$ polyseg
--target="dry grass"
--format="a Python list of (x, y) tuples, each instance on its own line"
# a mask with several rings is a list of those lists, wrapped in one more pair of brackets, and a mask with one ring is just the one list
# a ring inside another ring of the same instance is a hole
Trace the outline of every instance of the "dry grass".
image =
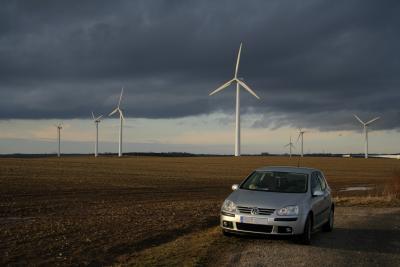
[(146, 249), (133, 254), (127, 259), (124, 265), (133, 266), (203, 266), (203, 261), (207, 260), (205, 258), (209, 251), (209, 249), (215, 243), (220, 239), (221, 233), (219, 227), (214, 227), (203, 231), (182, 236), (172, 241), (159, 246)]
[(392, 197), (392, 198), (396, 199), (400, 199), (400, 170), (395, 170), (392, 177), (387, 183), (383, 192), (383, 195)]
[(379, 207), (396, 207), (400, 206), (400, 199), (393, 196), (394, 195), (389, 195), (375, 196), (369, 195), (367, 196), (340, 197), (338, 196), (334, 197), (335, 204), (338, 206), (358, 206)]

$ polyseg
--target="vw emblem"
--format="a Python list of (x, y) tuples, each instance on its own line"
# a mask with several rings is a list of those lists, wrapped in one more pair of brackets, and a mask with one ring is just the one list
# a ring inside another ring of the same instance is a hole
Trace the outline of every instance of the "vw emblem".
[(253, 215), (257, 215), (259, 213), (259, 209), (256, 207), (255, 207), (251, 209), (251, 214)]

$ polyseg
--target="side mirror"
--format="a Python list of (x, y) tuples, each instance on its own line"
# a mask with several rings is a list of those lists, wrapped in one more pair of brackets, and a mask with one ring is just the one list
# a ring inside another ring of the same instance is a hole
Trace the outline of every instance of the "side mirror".
[(238, 189), (238, 184), (233, 184), (232, 187), (233, 192), (234, 191)]
[(323, 196), (324, 194), (324, 192), (319, 190), (317, 190), (313, 192), (312, 195), (314, 197)]

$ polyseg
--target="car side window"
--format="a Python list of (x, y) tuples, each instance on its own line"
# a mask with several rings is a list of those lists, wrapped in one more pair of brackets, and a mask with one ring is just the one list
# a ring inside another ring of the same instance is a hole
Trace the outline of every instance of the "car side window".
[(320, 172), (318, 172), (318, 176), (321, 186), (322, 191), (325, 191), (326, 189), (326, 184), (325, 180), (323, 176)]
[(321, 185), (317, 174), (316, 172), (313, 172), (311, 176), (311, 191), (312, 193), (318, 191), (322, 191)]

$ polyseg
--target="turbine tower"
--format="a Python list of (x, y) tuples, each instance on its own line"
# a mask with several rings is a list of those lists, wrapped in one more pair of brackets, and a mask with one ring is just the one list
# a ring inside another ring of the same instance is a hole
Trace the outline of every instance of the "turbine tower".
[(289, 156), (292, 157), (292, 148), (296, 148), (295, 147), (292, 141), (292, 140), (290, 135), (290, 142), (283, 147), (289, 147)]
[(123, 124), (124, 118), (123, 111), (120, 107), (122, 99), (124, 89), (122, 88), (118, 104), (116, 108), (108, 115), (111, 116), (117, 112), (119, 112), (120, 120), (120, 124), (119, 141), (119, 151), (118, 156), (121, 157), (122, 155), (122, 138)]
[(62, 123), (57, 124), (59, 125), (55, 125), (57, 129), (58, 144), (58, 148), (57, 157), (60, 157), (61, 145), (61, 130), (63, 127), (62, 128)]
[(100, 119), (104, 116), (102, 115), (101, 115), (98, 117), (97, 118), (95, 117), (93, 111), (92, 114), (93, 122), (95, 123), (96, 127), (96, 135), (95, 148), (95, 152), (94, 154), (96, 158), (98, 155), (98, 124), (99, 124), (101, 120)]
[(297, 143), (301, 137), (301, 157), (303, 157), (304, 153), (303, 155), (304, 144), (303, 146), (304, 142), (303, 143), (304, 139), (304, 133), (307, 131), (303, 131), (300, 127), (299, 132), (299, 133), (296, 143)]
[(232, 79), (225, 83), (209, 94), (210, 96), (224, 89), (233, 83), (236, 83), (236, 118), (235, 139), (235, 156), (240, 156), (241, 151), (240, 150), (240, 139), (241, 141), (240, 134), (240, 86), (241, 86), (251, 94), (258, 99), (260, 99), (258, 95), (246, 84), (241, 80), (238, 77), (238, 72), (241, 52), (242, 44), (241, 42), (240, 47), (238, 53), (236, 65), (236, 69), (235, 70), (233, 79)]
[(353, 114), (356, 119), (363, 125), (363, 129), (365, 137), (365, 158), (368, 158), (368, 126), (373, 122), (381, 118), (379, 117), (377, 117), (367, 122), (366, 123), (361, 120), (357, 115)]

